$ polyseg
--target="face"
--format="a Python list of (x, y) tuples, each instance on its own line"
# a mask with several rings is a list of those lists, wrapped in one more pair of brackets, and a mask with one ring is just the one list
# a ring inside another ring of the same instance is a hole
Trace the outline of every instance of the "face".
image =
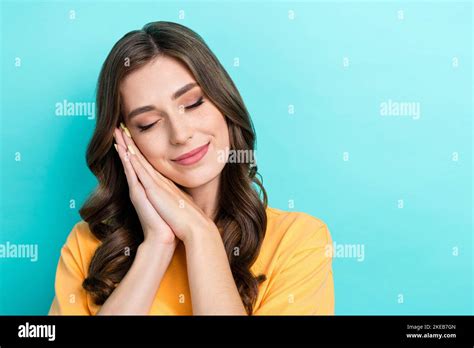
[(161, 56), (130, 74), (122, 82), (120, 88), (122, 99), (122, 111), (126, 125), (139, 149), (155, 169), (174, 182), (186, 188), (194, 188), (203, 185), (219, 176), (226, 163), (218, 160), (229, 146), (229, 134), (225, 118), (222, 114), (204, 94), (187, 67), (177, 59)]

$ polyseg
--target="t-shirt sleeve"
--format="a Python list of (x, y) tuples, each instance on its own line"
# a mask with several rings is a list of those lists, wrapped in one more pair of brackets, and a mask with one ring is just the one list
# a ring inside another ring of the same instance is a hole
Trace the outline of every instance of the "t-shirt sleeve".
[(78, 222), (73, 228), (61, 250), (59, 261), (57, 267), (55, 281), (55, 295), (50, 308), (48, 315), (92, 315), (87, 304), (87, 297), (85, 289), (82, 288), (82, 283), (87, 273), (85, 269), (81, 253), (80, 227)]
[(290, 256), (285, 259), (279, 270), (269, 281), (269, 289), (258, 308), (254, 311), (253, 315), (334, 315), (334, 288), (332, 266), (332, 253), (327, 251), (332, 244), (330, 232), (325, 223), (304, 213), (301, 217), (288, 232), (291, 236), (287, 241), (285, 247)]

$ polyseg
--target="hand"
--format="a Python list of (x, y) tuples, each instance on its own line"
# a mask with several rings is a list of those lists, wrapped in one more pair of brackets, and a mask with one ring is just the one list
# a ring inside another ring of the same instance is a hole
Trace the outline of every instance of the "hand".
[(130, 155), (127, 150), (122, 134), (119, 130), (115, 130), (114, 135), (116, 142), (115, 146), (123, 165), (129, 188), (129, 195), (133, 205), (134, 205), (142, 227), (145, 241), (149, 241), (157, 243), (169, 245), (173, 247), (177, 246), (178, 240), (168, 224), (161, 217), (150, 202), (142, 185), (139, 181), (130, 161)]
[(141, 184), (144, 191), (144, 195), (148, 198), (149, 202), (168, 225), (177, 237), (185, 243), (192, 238), (194, 231), (207, 231), (207, 233), (214, 231), (218, 231), (217, 227), (214, 223), (194, 202), (191, 196), (184, 192), (172, 181), (165, 177), (152, 166), (141, 153), (132, 139), (122, 130), (116, 129), (115, 132), (120, 133), (122, 137), (115, 136), (117, 140), (125, 148), (129, 149), (129, 159), (135, 174)]

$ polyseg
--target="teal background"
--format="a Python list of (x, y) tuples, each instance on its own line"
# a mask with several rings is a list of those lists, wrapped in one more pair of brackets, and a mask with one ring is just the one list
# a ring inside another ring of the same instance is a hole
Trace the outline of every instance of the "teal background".
[[(85, 164), (85, 151), (96, 121), (81, 117), (56, 117), (55, 104), (62, 101), (93, 102), (99, 69), (113, 44), (127, 32), (159, 19), (180, 22), (201, 34), (237, 84), (257, 129), (257, 158), (272, 207), (305, 212), (326, 221), (336, 244), (363, 244), (365, 249), (365, 261), (359, 262), (354, 258), (335, 258), (334, 263), (337, 314), (473, 314), (472, 143), (472, 27), (473, 7), (471, 2), (316, 2), (198, 1), (189, 2), (75, 1), (2, 1), (1, 6), (1, 243), (39, 244), (39, 260), (0, 258), (0, 314), (47, 314), (54, 294), (54, 277), (61, 247), (74, 224), (80, 219), (78, 209), (97, 183)], [(379, 113), (380, 103), (387, 100), (420, 102), (421, 117), (417, 121), (407, 117), (382, 117)], [(452, 152), (459, 152), (459, 161), (452, 161)], [(15, 57), (21, 57), (21, 67), (15, 67)], [(178, 19), (179, 10), (185, 10), (185, 19)], [(405, 202), (402, 209), (396, 207), (400, 198)], [(349, 161), (343, 161), (343, 152), (349, 152)], [(76, 12), (75, 20), (69, 18), (70, 9)], [(294, 20), (288, 18), (289, 9), (295, 12)], [(453, 57), (458, 57), (459, 65), (453, 68)], [(404, 20), (397, 18), (398, 11), (403, 10)], [(294, 114), (288, 113), (288, 105), (294, 105)], [(349, 66), (342, 65), (344, 57), (349, 58)], [(234, 66), (234, 58), (239, 57), (240, 66)], [(21, 161), (15, 161), (16, 152), (21, 153)], [(70, 199), (76, 200), (75, 208), (70, 208)], [(459, 255), (452, 255), (457, 246)]]

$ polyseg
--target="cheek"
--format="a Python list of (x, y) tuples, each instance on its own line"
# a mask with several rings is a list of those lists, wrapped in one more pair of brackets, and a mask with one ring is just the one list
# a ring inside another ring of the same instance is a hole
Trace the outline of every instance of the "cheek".
[(208, 133), (212, 134), (216, 138), (216, 142), (219, 147), (223, 147), (228, 146), (229, 142), (228, 126), (225, 117), (217, 110), (219, 109), (214, 109), (213, 112), (212, 117), (209, 117), (209, 122), (207, 123)]
[(223, 118), (219, 123), (218, 130), (216, 136), (216, 137), (221, 148), (225, 148), (230, 146), (229, 135), (228, 126), (226, 120)]
[(140, 139), (134, 139), (135, 143), (144, 157), (148, 160), (147, 161), (155, 167), (155, 169), (160, 170), (159, 168), (163, 166), (162, 162), (163, 162), (165, 157), (165, 153), (163, 150), (165, 147), (157, 141), (152, 141), (142, 138)]

